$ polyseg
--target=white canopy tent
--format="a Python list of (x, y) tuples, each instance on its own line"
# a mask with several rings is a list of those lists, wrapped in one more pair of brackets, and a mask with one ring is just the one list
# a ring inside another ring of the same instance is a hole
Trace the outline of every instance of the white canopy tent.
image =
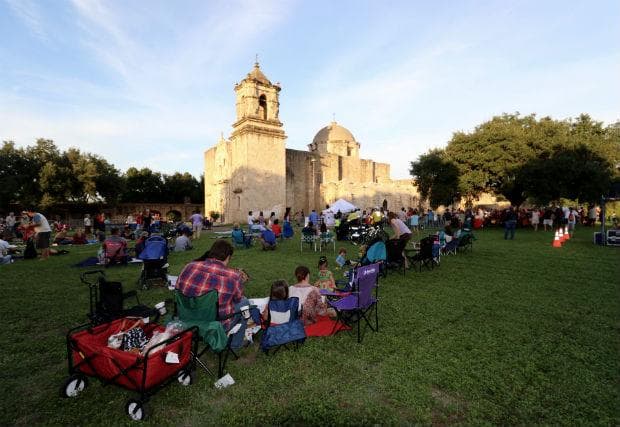
[(357, 209), (357, 207), (351, 203), (343, 199), (338, 199), (337, 201), (330, 205), (330, 208), (325, 210), (329, 210), (335, 214), (339, 211), (344, 214), (345, 213), (351, 212)]

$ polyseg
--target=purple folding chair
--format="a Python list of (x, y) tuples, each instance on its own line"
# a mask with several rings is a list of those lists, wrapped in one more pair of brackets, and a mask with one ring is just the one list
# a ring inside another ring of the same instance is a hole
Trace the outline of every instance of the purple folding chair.
[[(363, 337), (361, 330), (361, 321), (365, 322), (364, 333), (367, 326), (376, 333), (378, 330), (378, 310), (377, 306), (378, 296), (378, 279), (380, 271), (380, 264), (376, 263), (356, 268), (353, 272), (354, 276), (353, 283), (353, 292), (349, 295), (335, 301), (328, 301), (329, 306), (335, 309), (337, 316), (337, 320), (332, 331), (332, 335), (336, 332), (339, 321), (351, 327), (357, 322), (357, 340), (360, 344)], [(375, 323), (374, 328), (371, 323), (370, 318), (374, 310)]]

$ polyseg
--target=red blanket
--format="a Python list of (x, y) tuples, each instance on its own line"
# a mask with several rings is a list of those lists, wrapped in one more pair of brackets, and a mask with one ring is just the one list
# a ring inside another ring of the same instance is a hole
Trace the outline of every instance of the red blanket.
[(306, 325), (305, 328), (306, 335), (310, 337), (330, 336), (333, 330), (335, 332), (343, 330), (348, 330), (351, 328), (341, 323), (338, 323), (327, 316), (318, 316), (316, 323), (310, 325)]

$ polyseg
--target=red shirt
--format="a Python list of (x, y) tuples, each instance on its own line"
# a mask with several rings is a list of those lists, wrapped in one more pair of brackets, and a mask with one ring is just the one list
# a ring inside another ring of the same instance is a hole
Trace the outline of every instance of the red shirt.
[(272, 232), (274, 233), (276, 237), (278, 237), (280, 236), (282, 231), (280, 225), (278, 224), (273, 224), (271, 227)]
[[(210, 258), (204, 261), (193, 261), (186, 265), (180, 274), (176, 283), (176, 289), (180, 291), (183, 295), (190, 297), (197, 297), (205, 294), (211, 290), (216, 290), (218, 294), (219, 316), (223, 318), (234, 313), (234, 305), (242, 299), (243, 295), (243, 280), (240, 273), (236, 270), (228, 267), (222, 262), (218, 260)], [(228, 330), (232, 319), (227, 319), (221, 321), (225, 329)]]

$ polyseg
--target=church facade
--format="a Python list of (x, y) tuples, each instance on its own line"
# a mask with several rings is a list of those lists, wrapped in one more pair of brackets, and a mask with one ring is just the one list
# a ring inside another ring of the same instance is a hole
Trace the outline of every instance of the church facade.
[(398, 210), (402, 207), (417, 206), (419, 202), (418, 194), (411, 180), (390, 180), (390, 165), (359, 158), (360, 145), (349, 130), (334, 122), (319, 130), (306, 151), (286, 148), (286, 135), (282, 123), (279, 119), (279, 93), (281, 89), (278, 83), (271, 83), (256, 63), (250, 73), (235, 86), (236, 100), (236, 120), (233, 124), (233, 131), (228, 139), (221, 137), (217, 144), (205, 151), (205, 213), (213, 211), (221, 213), (223, 222), (245, 222), (248, 211), (262, 211), (267, 215), (272, 212), (281, 217), (288, 206), (294, 212), (303, 210), (307, 213), (314, 209), (318, 211), (341, 197), (363, 209), (385, 205), (392, 210)]

